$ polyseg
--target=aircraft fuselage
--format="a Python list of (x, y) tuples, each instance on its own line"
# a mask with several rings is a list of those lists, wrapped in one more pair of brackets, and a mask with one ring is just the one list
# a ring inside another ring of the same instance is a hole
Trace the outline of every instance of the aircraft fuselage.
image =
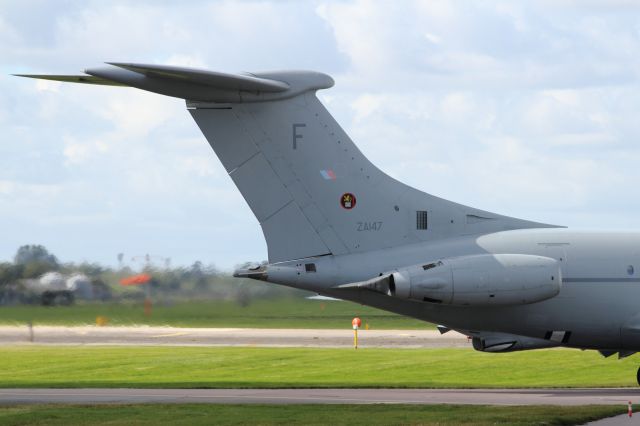
[[(341, 256), (327, 256), (275, 264), (268, 266), (268, 281), (300, 288), (373, 306), (461, 330), (478, 330), (514, 334), (543, 339), (553, 332), (570, 332), (563, 346), (594, 349), (640, 350), (640, 233), (574, 231), (565, 229), (530, 229), (498, 232), (479, 236), (462, 237)], [(523, 305), (482, 307), (454, 306), (402, 299), (369, 291), (334, 289), (340, 284), (365, 280), (403, 267), (454, 257), (481, 254), (522, 254), (549, 257), (558, 260), (562, 274), (560, 294), (545, 301)], [(310, 263), (314, 264), (314, 270), (307, 270)]]

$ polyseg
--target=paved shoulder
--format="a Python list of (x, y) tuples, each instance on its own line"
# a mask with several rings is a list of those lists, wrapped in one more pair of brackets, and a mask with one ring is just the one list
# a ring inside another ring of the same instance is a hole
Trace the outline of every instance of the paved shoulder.
[(584, 426), (609, 426), (636, 425), (640, 423), (640, 418), (637, 414), (631, 417), (626, 414), (622, 415), (607, 418), (588, 423)]
[[(350, 347), (353, 343), (353, 332), (349, 329), (264, 329), (242, 328), (189, 328), (140, 326), (136, 327), (108, 327), (86, 326), (71, 327), (59, 326), (35, 326), (32, 335), (27, 327), (0, 326), (0, 344), (24, 344), (32, 341), (39, 344), (84, 344), (107, 345), (159, 345), (234, 346), (303, 347)], [(437, 347), (470, 347), (469, 342), (465, 336), (452, 331), (442, 335), (437, 330), (360, 330), (359, 335), (359, 344), (364, 347), (432, 348)]]
[(640, 401), (640, 389), (630, 388), (617, 389), (509, 389), (438, 390), (430, 389), (4, 389), (0, 390), (0, 404), (47, 403), (97, 404), (104, 403), (224, 403), (257, 404), (363, 404), (386, 403), (417, 404), (471, 404), (494, 405), (586, 405), (593, 404), (616, 405), (626, 405), (627, 401)]

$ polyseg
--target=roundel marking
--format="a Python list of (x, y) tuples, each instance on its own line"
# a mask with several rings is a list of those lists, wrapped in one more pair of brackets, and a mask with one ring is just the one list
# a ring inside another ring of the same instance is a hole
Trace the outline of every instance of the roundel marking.
[(356, 197), (351, 193), (345, 193), (341, 195), (340, 200), (340, 204), (342, 208), (349, 210), (354, 208), (356, 204)]

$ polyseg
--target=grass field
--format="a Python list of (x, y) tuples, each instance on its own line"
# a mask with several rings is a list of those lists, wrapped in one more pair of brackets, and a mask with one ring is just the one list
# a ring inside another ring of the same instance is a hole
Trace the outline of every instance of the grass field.
[(0, 424), (7, 426), (30, 424), (35, 425), (146, 425), (169, 424), (175, 425), (244, 424), (278, 425), (282, 424), (305, 425), (381, 425), (385, 424), (456, 425), (493, 425), (498, 424), (521, 425), (570, 425), (579, 424), (623, 413), (625, 407), (597, 406), (571, 407), (541, 406), (513, 407), (438, 405), (223, 405), (181, 404), (177, 405), (116, 405), (94, 406), (67, 406), (27, 405), (0, 408)]
[(3, 367), (0, 371), (0, 387), (73, 387), (206, 388), (375, 387), (451, 388), (602, 387), (635, 386), (637, 356), (622, 360), (604, 359), (595, 352), (561, 349), (503, 354), (485, 354), (466, 349), (358, 349), (281, 348), (178, 347), (12, 346), (0, 349)]
[(358, 316), (373, 329), (421, 329), (434, 327), (431, 324), (350, 302), (322, 301), (309, 300), (300, 298), (255, 301), (244, 308), (231, 301), (205, 301), (183, 302), (167, 305), (156, 304), (153, 308), (152, 315), (148, 317), (144, 315), (142, 304), (79, 304), (71, 306), (44, 307), (35, 305), (7, 306), (0, 307), (0, 324), (9, 325), (23, 325), (29, 321), (42, 325), (72, 325), (95, 324), (97, 315), (108, 318), (110, 325), (132, 325), (136, 324), (163, 325), (182, 327), (241, 327), (264, 328), (349, 328), (353, 317)]

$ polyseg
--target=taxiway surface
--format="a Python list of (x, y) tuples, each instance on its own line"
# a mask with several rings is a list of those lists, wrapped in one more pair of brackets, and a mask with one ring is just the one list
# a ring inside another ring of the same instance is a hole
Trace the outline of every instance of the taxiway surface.
[[(349, 329), (262, 329), (240, 328), (188, 328), (139, 326), (135, 327), (109, 327), (87, 326), (70, 327), (58, 326), (34, 326), (31, 335), (28, 326), (0, 326), (0, 345), (32, 343), (58, 345), (155, 345), (196, 346), (251, 346), (274, 347), (351, 347), (353, 343), (353, 331)], [(470, 343), (464, 335), (451, 331), (443, 335), (436, 330), (359, 330), (359, 347), (412, 348), (471, 347)]]
[(374, 404), (383, 403), (406, 404), (541, 405), (587, 405), (591, 404), (612, 405), (626, 405), (627, 401), (637, 401), (640, 396), (640, 389), (631, 388), (613, 389), (485, 389), (460, 390), (446, 389), (442, 390), (430, 389), (105, 389), (0, 389), (0, 404), (51, 403), (82, 404), (125, 403), (208, 403), (261, 404)]

